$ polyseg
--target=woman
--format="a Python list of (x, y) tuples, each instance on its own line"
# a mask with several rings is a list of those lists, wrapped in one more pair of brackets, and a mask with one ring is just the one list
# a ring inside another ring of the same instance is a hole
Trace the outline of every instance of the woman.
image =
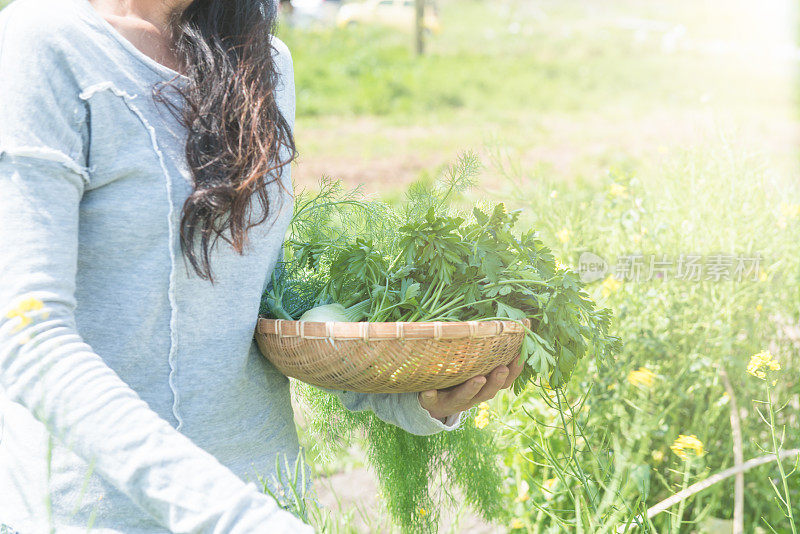
[[(292, 133), (295, 107), (291, 56), (284, 44), (270, 35), (277, 8), (274, 0), (18, 0), (0, 14), (0, 394), (0, 521), (21, 532), (99, 532), (305, 532), (311, 530), (257, 489), (259, 477), (269, 479), (277, 455), (292, 462), (299, 452), (286, 380), (260, 355), (252, 338), (261, 294), (277, 260), (292, 211), (290, 164), (296, 153)], [(448, 391), (378, 395), (336, 392), (350, 410), (373, 410), (379, 417), (419, 436), (457, 427), (461, 411), (509, 386), (521, 369), (517, 363)]]

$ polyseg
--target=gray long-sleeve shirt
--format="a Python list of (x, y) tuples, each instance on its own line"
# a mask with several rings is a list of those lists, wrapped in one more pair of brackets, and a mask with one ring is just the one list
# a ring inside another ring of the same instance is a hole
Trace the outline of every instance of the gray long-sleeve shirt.
[[(272, 475), (277, 454), (292, 463), (299, 452), (286, 379), (261, 355), (252, 339), (261, 295), (279, 255), (292, 212), (290, 169), (286, 166), (270, 190), (270, 219), (250, 231), (250, 245), (242, 257), (221, 239), (210, 255), (216, 284), (199, 279), (181, 258), (178, 234), (181, 207), (192, 188), (184, 153), (185, 131), (176, 118), (152, 97), (153, 84), (180, 76), (143, 54), (109, 25), (86, 0), (19, 0), (0, 13), (0, 521), (26, 534), (47, 532), (52, 524), (58, 533), (85, 532), (89, 523), (97, 533), (207, 532), (212, 533), (299, 532), (310, 530), (257, 489), (255, 480)], [(413, 394), (367, 395), (343, 392), (338, 395), (350, 410), (373, 410), (381, 418), (416, 434), (429, 434), (452, 428), (430, 417)], [(291, 56), (283, 43), (273, 38), (281, 81), (277, 97), (282, 114), (294, 125), (294, 86)]]

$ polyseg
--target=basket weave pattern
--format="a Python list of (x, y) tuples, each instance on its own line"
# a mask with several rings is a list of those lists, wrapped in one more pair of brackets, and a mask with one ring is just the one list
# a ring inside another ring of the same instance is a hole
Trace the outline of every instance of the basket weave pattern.
[[(299, 322), (259, 318), (255, 336), (261, 352), (285, 375), (314, 385), (333, 389), (369, 393), (404, 393), (446, 388), (460, 384), (475, 376), (486, 374), (497, 366), (510, 364), (520, 353), (525, 329), (515, 321), (400, 323)], [(525, 320), (525, 327), (531, 323)]]

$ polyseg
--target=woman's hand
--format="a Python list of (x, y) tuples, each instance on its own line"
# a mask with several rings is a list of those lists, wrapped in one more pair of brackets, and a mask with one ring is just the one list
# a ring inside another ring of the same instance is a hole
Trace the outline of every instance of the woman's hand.
[(461, 385), (448, 389), (424, 391), (419, 394), (420, 404), (430, 413), (433, 418), (444, 421), (449, 416), (464, 411), (481, 402), (491, 399), (502, 389), (509, 388), (520, 374), (523, 368), (520, 356), (510, 366), (499, 366), (486, 376), (475, 377)]

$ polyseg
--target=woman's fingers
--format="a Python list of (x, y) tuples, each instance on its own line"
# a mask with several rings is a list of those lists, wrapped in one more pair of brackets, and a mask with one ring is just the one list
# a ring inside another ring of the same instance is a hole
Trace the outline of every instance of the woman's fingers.
[(503, 386), (509, 373), (509, 368), (505, 366), (499, 366), (492, 371), (488, 376), (488, 380), (481, 390), (474, 397), (473, 402), (480, 402), (492, 399)]
[(458, 386), (447, 390), (431, 390), (420, 393), (420, 404), (436, 418), (440, 414), (450, 415), (467, 409), (481, 402), (492, 399), (500, 390), (511, 387), (514, 381), (520, 374), (524, 366), (520, 356), (515, 361), (507, 366), (499, 366), (486, 376), (477, 376)]
[(471, 406), (475, 397), (481, 390), (488, 380), (483, 376), (479, 376), (474, 378), (448, 392), (446, 399), (448, 406), (457, 412), (465, 406)]
[(511, 364), (509, 366), (509, 373), (507, 377), (503, 386), (503, 390), (511, 387), (516, 379), (521, 373), (523, 369), (524, 365), (522, 361), (521, 356), (518, 356), (516, 360)]
[(441, 419), (464, 410), (475, 404), (474, 398), (482, 388), (486, 382), (486, 377), (478, 376), (450, 390), (428, 391), (424, 392), (419, 395), (421, 405), (435, 418)]
[(421, 393), (420, 398), (420, 403), (424, 408), (429, 409), (433, 407), (437, 403), (438, 397), (438, 392), (435, 390), (430, 390)]

